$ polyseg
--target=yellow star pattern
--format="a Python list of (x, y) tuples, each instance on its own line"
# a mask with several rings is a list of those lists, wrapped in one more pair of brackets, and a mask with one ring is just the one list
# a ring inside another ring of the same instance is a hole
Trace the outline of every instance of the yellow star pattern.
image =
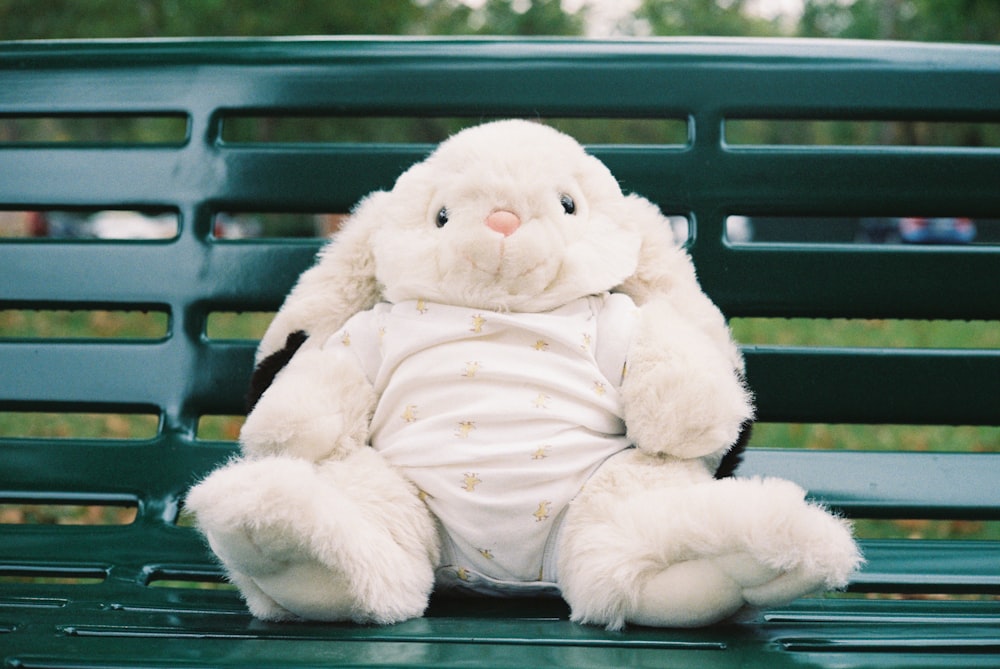
[(404, 421), (408, 423), (414, 423), (417, 419), (417, 406), (412, 404), (408, 404), (405, 409), (401, 417)]
[(595, 381), (593, 387), (594, 391), (597, 395), (602, 396), (606, 394), (606, 387), (603, 382)]
[(351, 345), (351, 340), (350, 333), (345, 331), (342, 335), (341, 342), (343, 346), (348, 347)]
[(472, 326), (470, 329), (471, 332), (476, 333), (481, 333), (483, 326), (487, 321), (481, 314), (475, 314), (472, 318)]
[(419, 298), (416, 303), (416, 310), (421, 314), (425, 314), (428, 310), (425, 300)]
[(456, 432), (456, 436), (460, 438), (468, 438), (471, 432), (476, 429), (475, 421), (463, 421), (458, 424), (458, 428)]
[(551, 446), (546, 445), (544, 446), (540, 446), (531, 456), (533, 460), (540, 460), (548, 457), (548, 452)]
[(465, 473), (463, 480), (464, 486), (464, 490), (468, 492), (474, 492), (477, 485), (483, 482), (476, 473)]
[(535, 408), (544, 409), (549, 409), (548, 403), (551, 398), (550, 396), (544, 393), (539, 393), (533, 401)]
[(490, 549), (481, 548), (477, 550), (485, 559), (492, 560), (495, 558)]
[(533, 348), (537, 351), (544, 351), (548, 350), (549, 346), (548, 342), (540, 339), (535, 342)]
[(466, 363), (462, 376), (468, 378), (475, 378), (478, 371), (480, 367), (480, 363), (477, 361), (472, 361)]
[(541, 522), (547, 520), (549, 516), (551, 501), (542, 501), (539, 505), (538, 509), (532, 514), (535, 518), (537, 522)]

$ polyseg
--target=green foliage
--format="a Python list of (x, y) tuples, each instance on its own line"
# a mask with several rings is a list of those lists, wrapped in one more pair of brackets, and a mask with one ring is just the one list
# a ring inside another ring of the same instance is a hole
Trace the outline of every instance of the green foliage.
[(113, 338), (122, 339), (157, 339), (166, 336), (168, 327), (167, 313), (155, 312), (87, 310), (57, 310), (53, 311), (35, 310), (0, 310), (0, 339), (13, 338), (52, 339), (74, 339), (78, 338), (97, 339)]
[(806, 346), (812, 347), (831, 346), (882, 348), (943, 348), (966, 349), (1000, 349), (1000, 325), (995, 321), (939, 321), (866, 319), (825, 319), (737, 318), (730, 323), (736, 339), (745, 344), (757, 345)]
[(0, 36), (4, 39), (215, 36), (259, 36), (323, 34), (406, 34), (419, 23), (421, 8), (409, 0), (380, 0), (374, 10), (371, 3), (333, 1), (287, 0), (283, 3), (264, 0), (141, 0), (123, 2), (119, 0), (1, 0), (0, 5)]
[(159, 428), (159, 416), (141, 414), (45, 412), (0, 412), (0, 438), (92, 439), (124, 439), (133, 440), (151, 439), (157, 435)]
[(730, 0), (726, 2), (715, 0), (687, 0), (683, 2), (677, 2), (673, 0), (645, 0), (636, 14), (636, 18), (646, 23), (654, 35), (668, 36), (691, 35), (720, 36), (773, 36), (782, 34), (780, 28), (771, 22), (753, 16), (747, 12), (747, 7), (750, 3), (745, 0)]
[[(28, 39), (213, 36), (346, 35), (584, 35), (595, 0), (579, 3), (579, 7), (568, 13), (562, 0), (379, 0), (365, 3), (345, 0), (288, 0), (278, 3), (265, 0), (0, 0), (0, 39)], [(997, 42), (1000, 38), (1000, 4), (994, 0), (803, 0), (803, 12), (797, 24), (764, 18), (752, 11), (757, 4), (748, 0), (643, 0), (635, 11), (621, 18), (616, 30), (620, 34), (743, 36), (795, 35), (817, 37), (873, 38), (936, 41)]]
[(75, 38), (255, 36), (310, 35), (423, 35), (446, 34), (519, 35), (576, 35), (583, 31), (583, 16), (562, 12), (560, 0), (489, 0), (476, 9), (456, 0), (379, 0), (375, 2), (356, 2), (345, 0), (288, 0), (281, 2), (266, 0), (97, 0), (0, 0), (0, 39), (52, 39)]
[(441, 35), (457, 34), (485, 35), (570, 36), (582, 34), (584, 27), (584, 18), (581, 12), (569, 14), (563, 10), (560, 0), (487, 0), (475, 8), (459, 0), (424, 0), (420, 4), (424, 5), (426, 11), (420, 20), (423, 26), (422, 32)]
[(808, 37), (830, 37), (864, 39), (887, 39), (920, 41), (993, 42), (1000, 41), (1000, 4), (993, 0), (952, 0), (945, 2), (938, 0), (856, 0), (846, 3), (841, 0), (805, 0), (803, 13), (799, 26), (799, 34)]

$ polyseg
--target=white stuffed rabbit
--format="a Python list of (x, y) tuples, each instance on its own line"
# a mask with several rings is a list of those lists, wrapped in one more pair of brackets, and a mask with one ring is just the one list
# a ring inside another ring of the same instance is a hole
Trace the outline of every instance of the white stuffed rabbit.
[(699, 288), (693, 266), (656, 207), (639, 196), (623, 194), (607, 168), (567, 136), (538, 123), (502, 121), (464, 130), (400, 176), (392, 190), (369, 195), (294, 288), (262, 340), (258, 354), (263, 389), (241, 433), (242, 455), (194, 487), (186, 500), (207, 540), (257, 617), (392, 623), (423, 614), (433, 587), (488, 594), (558, 593), (569, 603), (574, 620), (620, 629), (625, 623), (691, 627), (716, 622), (749, 607), (775, 606), (820, 589), (842, 587), (861, 560), (847, 523), (807, 500), (795, 484), (775, 479), (714, 478), (721, 461), (752, 418), (752, 399), (743, 381), (742, 359), (721, 314)]

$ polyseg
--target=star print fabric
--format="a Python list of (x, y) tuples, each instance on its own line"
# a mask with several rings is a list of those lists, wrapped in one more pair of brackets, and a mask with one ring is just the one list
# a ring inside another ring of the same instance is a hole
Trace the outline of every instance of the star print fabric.
[(608, 457), (628, 447), (618, 391), (637, 308), (625, 295), (607, 294), (580, 299), (545, 313), (500, 313), (420, 301), (377, 305), (373, 310), (356, 315), (326, 345), (356, 355), (380, 398), (371, 423), (371, 445), (414, 483), (442, 526), (444, 555), (439, 577), (479, 589), (514, 583), (548, 584), (555, 581), (553, 547), (562, 513), (596, 468)]

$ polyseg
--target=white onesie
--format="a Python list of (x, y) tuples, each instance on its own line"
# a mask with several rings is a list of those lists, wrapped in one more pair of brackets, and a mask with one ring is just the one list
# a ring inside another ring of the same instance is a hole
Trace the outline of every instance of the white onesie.
[(637, 309), (631, 299), (619, 293), (586, 297), (545, 313), (502, 313), (417, 301), (379, 305), (350, 319), (324, 346), (351, 352), (361, 364), (380, 398), (371, 425), (371, 445), (415, 484), (442, 527), (443, 560), (437, 575), (438, 583), (498, 594), (552, 588), (556, 579), (554, 548), (560, 521), (567, 506), (603, 460), (628, 447), (618, 391)]

